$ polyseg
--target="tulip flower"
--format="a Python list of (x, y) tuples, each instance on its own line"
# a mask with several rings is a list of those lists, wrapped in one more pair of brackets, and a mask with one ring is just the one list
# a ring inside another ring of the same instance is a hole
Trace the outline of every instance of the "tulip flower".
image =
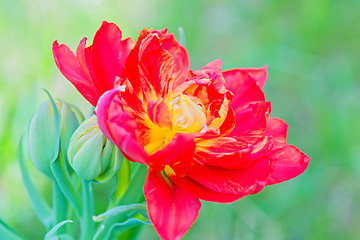
[[(53, 175), (50, 168), (50, 164), (53, 159), (55, 150), (54, 148), (55, 144), (55, 136), (54, 115), (52, 106), (49, 100), (41, 104), (31, 121), (29, 128), (29, 149), (30, 157), (35, 167), (46, 176), (50, 179), (53, 179)], [(70, 139), (73, 133), (84, 119), (83, 115), (78, 108), (60, 99), (55, 100), (60, 119), (60, 131), (61, 151), (66, 154)]]
[[(201, 205), (201, 200), (223, 203), (233, 202), (245, 196), (260, 192), (265, 186), (282, 182), (298, 176), (307, 168), (310, 159), (296, 147), (286, 143), (287, 126), (285, 122), (278, 118), (269, 117), (271, 111), (270, 102), (266, 101), (262, 88), (267, 78), (267, 67), (250, 69), (235, 69), (222, 71), (222, 61), (216, 60), (195, 71), (190, 70), (189, 58), (186, 49), (177, 42), (172, 34), (168, 34), (166, 30), (152, 30), (144, 29), (130, 51), (124, 45), (121, 39), (121, 31), (113, 24), (104, 22), (95, 36), (90, 55), (85, 55), (85, 61), (81, 60), (83, 55), (80, 50), (77, 57), (64, 45), (54, 44), (53, 50), (56, 62), (60, 70), (92, 104), (98, 99), (96, 113), (99, 126), (105, 137), (115, 144), (128, 160), (147, 165), (148, 169), (144, 190), (149, 217), (160, 237), (167, 240), (180, 239), (197, 219)], [(104, 77), (95, 79), (86, 76), (84, 68), (81, 62), (90, 63), (94, 73), (101, 72)], [(87, 83), (89, 87), (81, 88), (79, 83)], [(82, 40), (78, 49), (83, 49), (84, 45)]]
[(122, 160), (122, 155), (114, 144), (105, 138), (98, 126), (96, 116), (93, 116), (84, 121), (74, 133), (71, 138), (68, 150), (68, 158), (70, 164), (78, 175), (85, 180), (90, 181), (105, 182), (109, 180), (117, 173), (121, 166)]

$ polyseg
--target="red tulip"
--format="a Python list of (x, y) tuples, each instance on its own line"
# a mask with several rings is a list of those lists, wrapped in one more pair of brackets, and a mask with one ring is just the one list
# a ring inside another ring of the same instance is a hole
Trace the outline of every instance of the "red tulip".
[[(262, 89), (267, 77), (267, 67), (255, 69), (237, 69), (222, 71), (222, 62), (217, 59), (197, 71), (189, 70), (189, 59), (186, 49), (177, 42), (172, 34), (167, 34), (167, 30), (143, 30), (134, 46), (129, 53), (130, 41), (120, 41), (121, 33), (115, 25), (104, 23), (95, 36), (93, 47), (92, 58), (88, 57), (95, 74), (87, 76), (85, 67), (75, 57), (66, 46), (54, 44), (54, 53), (57, 64), (63, 73), (93, 105), (101, 94), (96, 110), (99, 126), (105, 136), (115, 144), (128, 159), (149, 166), (144, 189), (150, 219), (162, 239), (180, 239), (188, 230), (197, 218), (201, 205), (199, 199), (216, 202), (226, 203), (235, 201), (245, 196), (260, 192), (265, 186), (285, 181), (298, 176), (307, 168), (310, 158), (295, 147), (286, 143), (287, 125), (283, 120), (270, 117), (270, 102), (266, 102)], [(98, 49), (97, 54), (114, 58), (96, 57), (94, 49)], [(102, 41), (96, 41), (100, 34)], [(80, 49), (85, 45), (82, 41)]]

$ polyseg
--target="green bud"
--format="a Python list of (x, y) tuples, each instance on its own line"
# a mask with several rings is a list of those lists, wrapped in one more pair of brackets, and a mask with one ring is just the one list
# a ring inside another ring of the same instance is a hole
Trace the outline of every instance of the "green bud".
[(92, 116), (84, 121), (75, 132), (72, 136), (68, 150), (68, 159), (75, 172), (82, 178), (89, 181), (105, 182), (111, 179), (119, 170), (121, 166), (123, 157), (121, 153), (116, 146), (103, 135), (98, 126), (96, 116)]
[[(29, 128), (29, 149), (30, 157), (35, 167), (46, 176), (52, 180), (53, 176), (50, 168), (50, 164), (54, 157), (55, 151), (58, 151), (55, 149), (55, 127), (54, 114), (50, 99), (41, 104), (31, 121)], [(74, 106), (60, 99), (56, 99), (55, 102), (59, 113), (60, 123), (60, 138), (61, 152), (66, 153), (71, 136), (84, 119), (84, 118), (80, 111)]]

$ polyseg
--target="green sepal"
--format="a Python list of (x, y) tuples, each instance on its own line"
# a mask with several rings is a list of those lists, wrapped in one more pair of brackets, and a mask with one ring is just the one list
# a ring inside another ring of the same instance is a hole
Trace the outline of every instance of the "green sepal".
[(36, 215), (41, 222), (45, 227), (47, 229), (51, 228), (52, 222), (52, 212), (50, 207), (48, 204), (40, 194), (33, 184), (32, 181), (29, 176), (24, 159), (23, 146), (23, 136), (22, 136), (19, 143), (17, 153), (17, 157), (19, 162), (20, 168), (21, 173), (24, 185), (30, 198), (30, 201)]
[(46, 234), (44, 238), (44, 240), (52, 240), (57, 239), (60, 237), (54, 235), (58, 229), (62, 227), (65, 224), (71, 222), (71, 223), (74, 221), (70, 220), (65, 220), (57, 224), (48, 232)]

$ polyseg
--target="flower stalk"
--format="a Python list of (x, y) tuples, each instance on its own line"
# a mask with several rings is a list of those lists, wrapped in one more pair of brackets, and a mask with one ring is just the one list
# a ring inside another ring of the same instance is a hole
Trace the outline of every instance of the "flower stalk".
[(92, 187), (90, 182), (86, 180), (82, 179), (81, 183), (82, 193), (82, 210), (81, 223), (80, 221), (81, 227), (81, 231), (80, 240), (85, 240), (92, 239), (93, 234), (94, 230), (94, 222), (92, 218), (94, 214), (94, 204)]

